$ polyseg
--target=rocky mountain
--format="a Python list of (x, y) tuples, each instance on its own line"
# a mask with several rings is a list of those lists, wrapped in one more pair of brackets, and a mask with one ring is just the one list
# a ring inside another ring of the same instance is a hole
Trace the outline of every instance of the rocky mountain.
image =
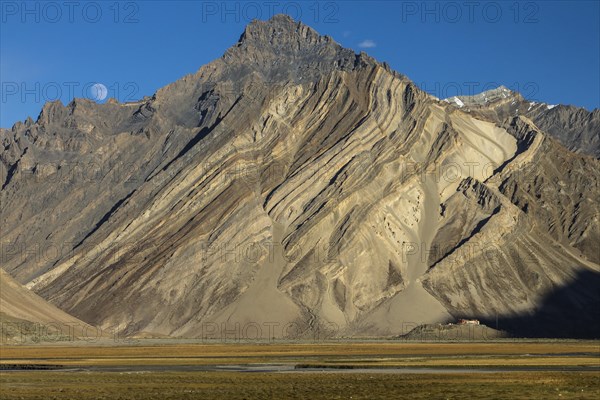
[(600, 108), (589, 111), (585, 109), (568, 105), (553, 105), (527, 100), (521, 94), (512, 91), (503, 86), (496, 89), (489, 90), (473, 96), (456, 96), (444, 100), (465, 112), (472, 113), (481, 118), (486, 118), (496, 121), (502, 121), (509, 117), (523, 115), (530, 119), (542, 130), (557, 140), (572, 151), (600, 158)]
[[(600, 335), (598, 231), (600, 160), (568, 150), (530, 118), (486, 107), (467, 111), (426, 94), (405, 77), (363, 53), (357, 54), (283, 14), (267, 20), (250, 23), (238, 42), (220, 58), (136, 103), (99, 103), (78, 99), (65, 106), (58, 102), (46, 104), (36, 121), (30, 119), (0, 132), (2, 267), (14, 278), (45, 299), (86, 322), (107, 329), (123, 329), (125, 333), (215, 338), (236, 337), (396, 336), (408, 333), (417, 325), (448, 322), (460, 317), (500, 320), (499, 328), (518, 335), (590, 337)], [(566, 329), (561, 319), (577, 321)]]

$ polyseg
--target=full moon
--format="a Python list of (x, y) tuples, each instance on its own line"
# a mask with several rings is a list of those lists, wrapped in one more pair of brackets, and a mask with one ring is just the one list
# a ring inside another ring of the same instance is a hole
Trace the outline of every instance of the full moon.
[(95, 100), (96, 101), (100, 101), (104, 100), (107, 96), (108, 92), (106, 86), (100, 83), (95, 83), (90, 89), (91, 95), (91, 99)]

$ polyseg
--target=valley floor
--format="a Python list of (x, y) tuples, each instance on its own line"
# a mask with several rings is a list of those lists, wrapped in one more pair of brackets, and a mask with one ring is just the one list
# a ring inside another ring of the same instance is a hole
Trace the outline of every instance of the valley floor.
[(112, 345), (108, 342), (80, 345), (76, 342), (51, 345), (0, 346), (0, 399), (74, 399), (150, 399), (209, 398), (213, 399), (296, 398), (351, 398), (355, 399), (400, 398), (456, 399), (468, 396), (472, 398), (520, 399), (533, 398), (590, 399), (600, 397), (600, 341), (545, 341), (527, 342), (515, 340), (469, 343), (423, 343), (392, 341), (249, 344), (244, 343), (196, 344), (166, 340), (164, 345), (157, 344), (158, 340), (141, 340), (135, 343)]

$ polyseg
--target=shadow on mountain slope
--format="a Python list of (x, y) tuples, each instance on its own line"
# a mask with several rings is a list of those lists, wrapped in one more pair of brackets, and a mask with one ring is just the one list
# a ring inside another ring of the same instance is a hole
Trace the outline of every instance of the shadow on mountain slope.
[[(589, 270), (582, 270), (570, 284), (555, 289), (545, 297), (538, 308), (530, 314), (506, 317), (498, 316), (498, 328), (509, 332), (516, 337), (555, 338), (600, 338), (600, 273)], [(482, 318), (482, 322), (491, 327), (496, 327), (496, 320)]]

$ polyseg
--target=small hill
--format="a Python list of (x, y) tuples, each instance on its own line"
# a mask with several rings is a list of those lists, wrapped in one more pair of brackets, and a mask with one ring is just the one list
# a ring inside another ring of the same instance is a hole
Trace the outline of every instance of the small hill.
[(511, 337), (508, 333), (504, 331), (494, 329), (484, 325), (439, 324), (424, 324), (416, 327), (406, 334), (397, 338), (408, 340), (445, 341), (470, 341), (481, 341)]
[(79, 339), (86, 337), (96, 337), (98, 331), (93, 327), (68, 314), (46, 301), (17, 282), (8, 274), (0, 268), (0, 343), (4, 344), (11, 343), (21, 343), (45, 341), (61, 341)]

